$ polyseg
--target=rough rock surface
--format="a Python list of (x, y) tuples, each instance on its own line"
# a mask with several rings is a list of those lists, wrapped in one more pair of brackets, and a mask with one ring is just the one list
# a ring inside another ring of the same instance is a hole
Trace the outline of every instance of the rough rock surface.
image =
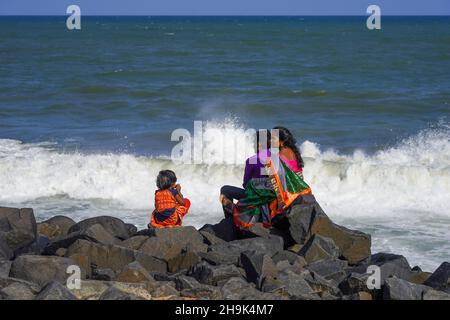
[[(295, 299), (306, 300), (361, 300), (384, 299), (449, 300), (449, 263), (445, 262), (432, 274), (423, 271), (418, 267), (411, 268), (407, 260), (401, 255), (378, 253), (370, 256), (370, 236), (335, 224), (328, 218), (312, 196), (301, 197), (293, 206), (289, 216), (277, 219), (275, 228), (267, 229), (258, 224), (248, 230), (237, 232), (228, 218), (214, 225), (206, 225), (199, 231), (192, 227), (164, 229), (146, 229), (138, 232), (136, 227), (119, 219), (105, 216), (87, 219), (76, 223), (69, 218), (58, 216), (36, 225), (32, 209), (0, 208), (0, 299), (76, 300), (175, 300), (216, 299), (259, 300)], [(381, 271), (381, 289), (369, 289), (367, 285), (370, 274), (366, 273), (369, 265), (379, 266)], [(68, 273), (68, 266), (81, 268), (80, 281), (66, 283), (68, 277), (76, 273)], [(79, 283), (81, 287), (72, 287)]]
[(21, 209), (0, 207), (0, 258), (10, 259), (19, 254), (26, 252), (29, 247), (34, 243), (37, 237), (37, 229), (35, 217), (32, 209)]
[(226, 280), (233, 277), (241, 277), (242, 275), (236, 266), (232, 264), (228, 265), (213, 266), (206, 262), (201, 262), (195, 266), (190, 270), (188, 274), (198, 280), (200, 283), (212, 285), (218, 285), (219, 282)]
[(54, 256), (21, 255), (13, 261), (11, 268), (10, 276), (16, 278), (22, 279), (43, 286), (52, 281), (57, 281), (61, 283), (65, 283), (70, 274), (66, 272), (68, 267), (74, 264), (73, 260), (66, 258)]
[(371, 239), (370, 235), (343, 227), (332, 222), (312, 196), (304, 196), (292, 206), (289, 216), (289, 229), (291, 237), (299, 244), (305, 243), (312, 235), (317, 234), (332, 239), (339, 249), (339, 254), (350, 264), (357, 264), (369, 258), (370, 256)]
[(284, 293), (292, 299), (305, 300), (314, 300), (319, 299), (319, 297), (310, 285), (305, 279), (305, 274), (301, 273), (295, 273), (290, 270), (280, 273), (279, 279), (285, 286)]
[(13, 278), (7, 277), (0, 277), (0, 299), (9, 300), (32, 300), (40, 290), (40, 286), (30, 282), (20, 279)]
[(8, 300), (33, 300), (35, 297), (35, 293), (29, 285), (17, 282), (18, 283), (13, 283), (6, 287), (0, 290), (0, 301), (1, 299)]
[(67, 233), (71, 233), (88, 229), (91, 225), (99, 224), (109, 233), (115, 237), (121, 240), (125, 240), (134, 235), (137, 231), (137, 227), (130, 227), (130, 225), (125, 223), (121, 220), (117, 218), (113, 217), (105, 216), (96, 217), (87, 219), (75, 224), (76, 225), (71, 226)]
[(407, 260), (404, 256), (394, 254), (386, 253), (378, 253), (371, 256), (370, 264), (379, 266), (381, 273), (381, 282), (390, 277), (394, 276), (398, 278), (406, 280), (410, 280), (412, 273), (411, 268)]
[(276, 278), (278, 275), (278, 271), (272, 259), (267, 255), (262, 253), (258, 253), (254, 251), (246, 251), (241, 253), (240, 262), (244, 269), (246, 274), (246, 278), (248, 282), (253, 282), (259, 289), (266, 278)]
[(330, 238), (323, 237), (317, 234), (313, 234), (309, 239), (304, 245), (298, 254), (304, 257), (307, 263), (312, 263), (316, 261), (327, 259), (334, 259), (338, 258), (339, 254), (339, 248), (335, 245), (334, 241)]
[(37, 224), (37, 230), (39, 234), (46, 236), (49, 240), (53, 240), (55, 238), (59, 236), (67, 235), (69, 230), (76, 222), (71, 219), (64, 216), (55, 216), (47, 220)]
[(225, 282), (221, 288), (223, 299), (228, 300), (277, 300), (281, 299), (280, 297), (269, 293), (259, 291), (251, 284), (250, 284), (240, 277), (232, 277)]
[[(100, 295), (98, 299), (101, 300), (147, 300), (143, 297), (120, 289), (114, 286), (112, 286), (107, 289)], [(149, 296), (150, 300), (151, 296)]]
[[(80, 288), (76, 288), (70, 289), (77, 299), (82, 300), (98, 300), (101, 298), (107, 300), (122, 299), (117, 296), (125, 298), (124, 293), (130, 295), (130, 298), (134, 300), (136, 297), (147, 300), (151, 299), (151, 295), (148, 289), (147, 284), (143, 283), (128, 283), (109, 281), (98, 281), (88, 280), (86, 281), (81, 281)], [(102, 297), (102, 296), (111, 286), (117, 290), (112, 290), (106, 295)], [(117, 295), (117, 291), (121, 292)]]
[(450, 263), (448, 262), (443, 262), (429, 277), (424, 283), (425, 285), (429, 286), (438, 290), (446, 291), (446, 292), (450, 293)]
[(223, 219), (218, 223), (214, 225), (208, 224), (202, 227), (200, 230), (201, 231), (210, 233), (219, 238), (225, 241), (232, 241), (237, 239), (237, 234), (232, 220), (228, 218), (229, 219)]
[(8, 277), (9, 275), (12, 263), (11, 261), (7, 260), (1, 260), (0, 258), (0, 277)]
[(326, 260), (322, 260), (311, 263), (307, 266), (308, 270), (321, 276), (328, 280), (332, 280), (336, 283), (340, 283), (347, 277), (348, 271), (348, 265), (347, 261), (336, 259), (328, 259)]
[(66, 286), (63, 285), (56, 281), (55, 281), (48, 283), (42, 290), (35, 298), (35, 300), (76, 300), (76, 297), (68, 290)]
[(422, 299), (425, 300), (450, 300), (450, 294), (449, 294), (445, 292), (432, 289), (429, 289), (423, 293)]
[(369, 291), (367, 284), (368, 277), (370, 276), (369, 274), (351, 273), (344, 279), (339, 283), (339, 287), (343, 293), (347, 295), (351, 294), (355, 294), (359, 292), (362, 292)]
[(80, 230), (72, 232), (68, 234), (62, 235), (55, 238), (44, 248), (43, 253), (47, 255), (56, 255), (59, 249), (66, 249), (70, 246), (76, 241), (81, 239), (106, 245), (119, 243), (120, 241), (106, 230), (101, 224), (91, 224)]
[(152, 281), (154, 280), (152, 276), (148, 273), (146, 269), (136, 261), (135, 261), (125, 266), (125, 267), (117, 277), (116, 281), (122, 282), (135, 283)]
[(85, 256), (88, 260), (98, 268), (104, 269), (108, 268), (117, 273), (121, 271), (126, 266), (132, 262), (137, 261), (146, 268), (148, 272), (153, 272), (166, 271), (167, 267), (166, 263), (154, 257), (138, 251), (114, 245), (103, 245), (85, 240), (78, 240), (69, 247), (66, 256), (71, 257), (75, 255)]
[(320, 236), (331, 238), (339, 248), (340, 254), (350, 264), (356, 264), (361, 262), (370, 257), (371, 239), (370, 235), (368, 235), (359, 231), (351, 230), (342, 226), (340, 226), (334, 223), (323, 213), (316, 216), (311, 227), (311, 233), (322, 235)]
[(205, 252), (208, 246), (204, 243), (203, 236), (193, 227), (185, 227), (181, 228), (161, 229), (154, 230), (154, 236), (149, 237), (139, 248), (139, 250), (147, 254), (158, 258), (167, 262), (181, 254), (183, 251), (200, 252)]
[(423, 295), (427, 290), (427, 286), (413, 284), (405, 280), (398, 278), (394, 276), (394, 277), (386, 279), (385, 282), (383, 292), (383, 298), (389, 300), (421, 300)]

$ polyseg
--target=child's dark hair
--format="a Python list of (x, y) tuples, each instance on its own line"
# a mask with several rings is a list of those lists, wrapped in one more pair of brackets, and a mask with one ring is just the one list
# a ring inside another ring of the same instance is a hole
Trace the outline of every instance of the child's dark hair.
[(291, 149), (294, 153), (299, 167), (302, 168), (304, 167), (304, 162), (301, 155), (299, 150), (296, 144), (296, 140), (294, 136), (292, 134), (287, 128), (279, 126), (272, 128), (278, 130), (279, 134), (279, 140), (283, 142), (285, 146)]
[(159, 172), (159, 173), (156, 180), (156, 184), (158, 188), (158, 189), (163, 190), (168, 189), (174, 184), (177, 182), (177, 178), (175, 174), (172, 170), (163, 170)]

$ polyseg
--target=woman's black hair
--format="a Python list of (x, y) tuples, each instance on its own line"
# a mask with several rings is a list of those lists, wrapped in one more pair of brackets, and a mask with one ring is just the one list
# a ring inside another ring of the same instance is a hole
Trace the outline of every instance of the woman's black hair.
[(291, 149), (294, 153), (299, 167), (302, 168), (304, 167), (304, 162), (301, 155), (299, 150), (296, 144), (296, 140), (295, 138), (290, 131), (286, 128), (281, 126), (277, 126), (272, 129), (278, 130), (279, 134), (279, 140), (284, 143), (282, 144), (285, 146)]
[(173, 184), (177, 182), (177, 178), (175, 174), (172, 170), (164, 170), (160, 171), (157, 177), (156, 182), (158, 189), (162, 190), (169, 189)]
[[(271, 134), (270, 130), (264, 129), (262, 130), (258, 130), (256, 136), (256, 151), (257, 155), (261, 150), (267, 149), (270, 149), (271, 145)], [(266, 147), (261, 149), (260, 147), (261, 142), (266, 142)], [(264, 141), (264, 136), (266, 136), (266, 141)]]

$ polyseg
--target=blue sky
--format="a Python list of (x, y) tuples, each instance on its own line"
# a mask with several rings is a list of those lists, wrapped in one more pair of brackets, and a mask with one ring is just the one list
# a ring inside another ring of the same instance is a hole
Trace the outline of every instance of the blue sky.
[(0, 15), (64, 15), (68, 5), (73, 4), (79, 5), (83, 15), (366, 15), (366, 8), (371, 4), (380, 5), (382, 15), (450, 15), (450, 0), (374, 0), (370, 1), (364, 0), (125, 0), (0, 0)]

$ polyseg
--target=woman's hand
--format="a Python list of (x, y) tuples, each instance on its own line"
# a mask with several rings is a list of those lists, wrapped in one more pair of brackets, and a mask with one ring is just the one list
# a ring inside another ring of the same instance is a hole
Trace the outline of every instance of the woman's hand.
[(176, 184), (175, 187), (175, 188), (180, 194), (181, 190), (181, 185), (180, 184)]

